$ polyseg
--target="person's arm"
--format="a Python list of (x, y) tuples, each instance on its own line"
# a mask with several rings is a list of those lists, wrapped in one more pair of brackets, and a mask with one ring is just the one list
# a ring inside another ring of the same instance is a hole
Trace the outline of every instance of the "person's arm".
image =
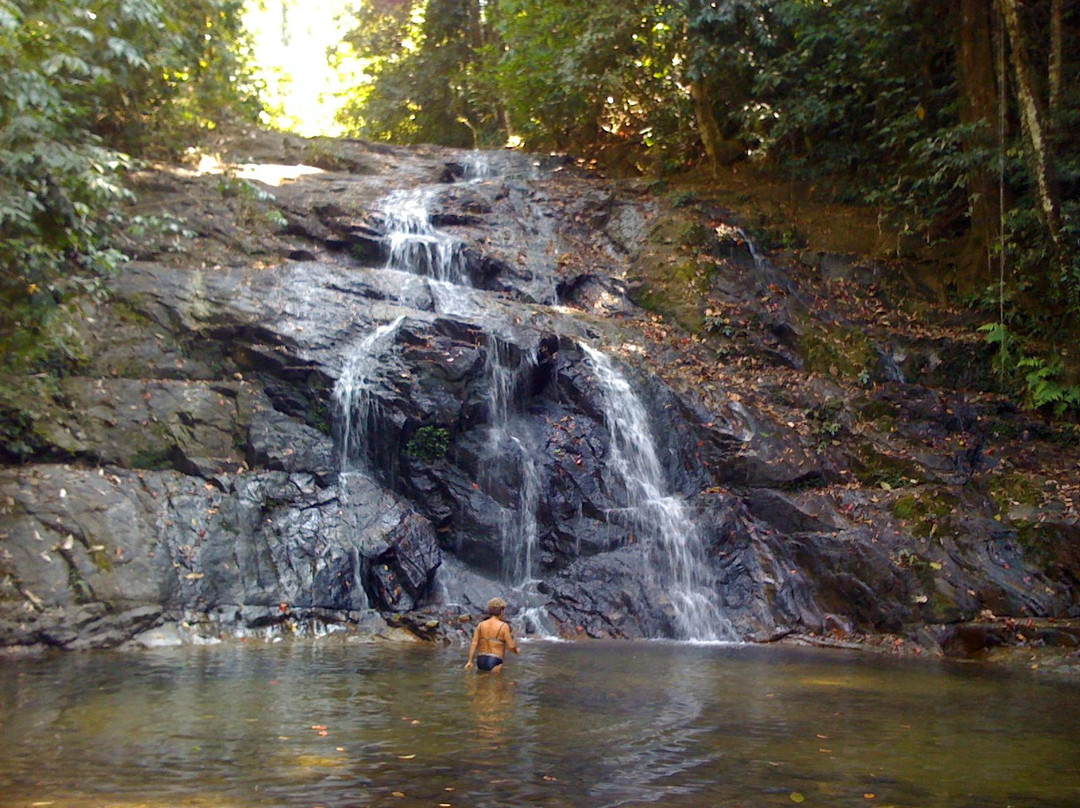
[(478, 624), (474, 631), (474, 634), (471, 643), (467, 662), (465, 663), (464, 668), (467, 669), (473, 666), (477, 650), (480, 634), (480, 629)]
[(511, 629), (509, 623), (504, 623), (506, 634), (505, 645), (507, 650), (519, 655), (520, 655), (520, 651), (513, 638)]

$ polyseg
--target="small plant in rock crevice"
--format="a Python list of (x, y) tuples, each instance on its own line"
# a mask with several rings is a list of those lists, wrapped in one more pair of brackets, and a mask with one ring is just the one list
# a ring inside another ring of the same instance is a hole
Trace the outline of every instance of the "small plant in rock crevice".
[(444, 428), (430, 425), (419, 428), (413, 435), (406, 446), (405, 455), (427, 462), (432, 462), (444, 456), (449, 448), (450, 438), (449, 431)]

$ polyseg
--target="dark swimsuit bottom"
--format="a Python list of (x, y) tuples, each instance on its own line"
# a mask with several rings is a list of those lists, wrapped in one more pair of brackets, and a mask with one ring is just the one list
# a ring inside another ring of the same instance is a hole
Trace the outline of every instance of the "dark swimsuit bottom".
[(476, 658), (476, 666), (479, 671), (490, 671), (498, 666), (503, 664), (503, 659), (497, 656), (489, 654), (478, 654)]

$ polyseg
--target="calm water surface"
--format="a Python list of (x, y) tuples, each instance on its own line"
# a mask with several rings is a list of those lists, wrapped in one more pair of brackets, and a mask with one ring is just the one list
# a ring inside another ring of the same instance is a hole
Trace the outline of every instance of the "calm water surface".
[(605, 806), (897, 806), (927, 808), (1074, 808), (1080, 804), (1080, 686), (970, 666), (901, 662), (839, 652), (649, 643), (528, 643), (501, 678), (461, 670), (465, 650), (348, 645), (326, 641), (60, 656), (46, 660), (0, 662), (0, 805), (61, 808), (116, 807), (379, 806), (548, 806), (558, 808)]

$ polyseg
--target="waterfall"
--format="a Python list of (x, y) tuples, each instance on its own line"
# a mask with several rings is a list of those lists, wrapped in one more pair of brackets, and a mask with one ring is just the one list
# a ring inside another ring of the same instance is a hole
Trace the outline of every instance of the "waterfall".
[(514, 402), (524, 376), (537, 364), (536, 350), (529, 351), (514, 367), (510, 344), (491, 336), (485, 361), (485, 376), (489, 417), (489, 429), (486, 462), (482, 474), (489, 490), (511, 481), (517, 484), (516, 492), (508, 492), (506, 508), (500, 523), (500, 542), (504, 580), (516, 588), (525, 587), (531, 582), (534, 574), (533, 559), (538, 537), (537, 509), (541, 487), (540, 472), (537, 463), (538, 452), (525, 435), (514, 428)]
[(467, 269), (462, 241), (435, 228), (430, 221), (429, 205), (432, 198), (439, 190), (435, 188), (422, 188), (392, 192), (383, 200), (383, 212), (387, 228), (385, 239), (388, 254), (386, 268), (405, 271), (460, 285), (468, 285)]
[(629, 383), (606, 355), (582, 343), (581, 347), (589, 359), (603, 393), (605, 418), (610, 440), (610, 466), (622, 487), (626, 505), (625, 518), (639, 540), (647, 542), (652, 582), (664, 591), (674, 610), (676, 639), (710, 641), (734, 639), (735, 633), (715, 603), (715, 582), (707, 564), (703, 542), (683, 499), (665, 492), (664, 476), (645, 408)]
[[(487, 345), (484, 380), (488, 433), (477, 482), (503, 509), (498, 522), (502, 582), (514, 589), (517, 612), (530, 633), (552, 636), (543, 597), (538, 593), (534, 562), (539, 530), (537, 512), (542, 486), (537, 441), (516, 427), (515, 403), (523, 383), (537, 363), (536, 349), (526, 350), (521, 356), (509, 342), (490, 334)], [(436, 312), (446, 316), (472, 318), (482, 322), (488, 313), (472, 292), (462, 241), (437, 229), (431, 222), (429, 207), (442, 188), (437, 186), (391, 192), (382, 202), (387, 260), (384, 268), (426, 276)], [(365, 389), (396, 326), (388, 326), (358, 344), (347, 364), (349, 381), (334, 390), (342, 412), (353, 421), (346, 422), (343, 458), (358, 451), (349, 445), (361, 443), (369, 415)], [(478, 152), (463, 156), (463, 182), (480, 182), (497, 174), (488, 154)], [(440, 573), (436, 585), (446, 597), (453, 597), (447, 578)]]
[[(399, 315), (393, 322), (379, 326), (351, 345), (345, 354), (341, 372), (335, 383), (332, 394), (337, 416), (335, 421), (339, 436), (339, 466), (341, 473), (340, 498), (343, 507), (350, 507), (349, 475), (362, 472), (366, 465), (364, 454), (367, 449), (367, 433), (370, 426), (373, 403), (371, 393), (383, 355), (390, 349), (405, 318)], [(361, 599), (360, 608), (368, 608), (370, 603), (363, 585), (364, 562), (354, 546), (350, 554), (354, 576), (352, 583), (353, 591)]]
[(349, 471), (366, 450), (366, 433), (369, 426), (372, 405), (370, 392), (383, 356), (393, 343), (405, 316), (399, 316), (393, 322), (380, 326), (353, 344), (345, 355), (342, 371), (334, 386), (333, 395), (339, 418), (340, 430), (340, 467), (342, 471)]
[(482, 151), (473, 151), (464, 155), (462, 162), (464, 170), (463, 180), (471, 182), (483, 181), (492, 178), (497, 175), (489, 153)]
[(756, 244), (742, 228), (735, 228), (735, 232), (740, 236), (746, 245), (756, 269), (760, 270), (764, 268), (767, 259), (760, 253)]

